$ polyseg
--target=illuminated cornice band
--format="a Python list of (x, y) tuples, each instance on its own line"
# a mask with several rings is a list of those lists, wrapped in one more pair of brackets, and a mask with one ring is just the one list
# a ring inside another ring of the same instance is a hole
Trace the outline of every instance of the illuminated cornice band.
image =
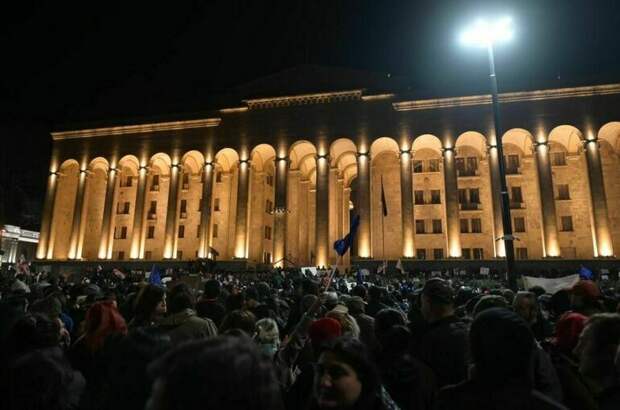
[(168, 122), (144, 124), (99, 128), (78, 130), (55, 132), (51, 133), (53, 140), (62, 140), (69, 139), (86, 138), (103, 136), (120, 135), (135, 134), (153, 132), (179, 130), (200, 128), (215, 127), (221, 123), (221, 118), (209, 118), (204, 119)]
[[(519, 92), (505, 93), (499, 94), (499, 101), (503, 103), (508, 103), (526, 101), (550, 100), (567, 98), (586, 97), (601, 95), (616, 94), (620, 94), (620, 84), (610, 84), (606, 85), (579, 87)], [(491, 104), (491, 95), (478, 95), (476, 96), (470, 96), (408, 101), (396, 102), (392, 104), (394, 109), (398, 111), (408, 111), (471, 106)]]
[(381, 100), (390, 99), (395, 97), (395, 94), (394, 94), (388, 93), (390, 94), (385, 94), (365, 95), (360, 98), (364, 101), (370, 101)]
[(357, 100), (361, 100), (363, 89), (345, 91), (309, 94), (301, 95), (276, 97), (242, 100), (251, 109), (272, 108), (289, 106), (336, 102)]

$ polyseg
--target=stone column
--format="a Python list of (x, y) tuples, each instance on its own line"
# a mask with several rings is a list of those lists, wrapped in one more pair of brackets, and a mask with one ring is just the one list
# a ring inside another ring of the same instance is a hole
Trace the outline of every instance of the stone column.
[(146, 197), (146, 187), (148, 170), (146, 166), (140, 166), (138, 173), (138, 183), (136, 195), (136, 201), (132, 234), (130, 256), (133, 259), (143, 259), (143, 253), (145, 240), (144, 223), (144, 208)]
[(69, 259), (80, 259), (79, 251), (79, 236), (81, 228), (84, 199), (85, 187), (88, 171), (84, 169), (80, 171), (78, 179), (78, 186), (76, 194), (76, 199), (74, 204), (72, 228), (70, 241), (69, 254), (68, 252)]
[(204, 258), (208, 257), (209, 253), (210, 241), (211, 211), (212, 195), (215, 172), (214, 171), (214, 165), (211, 161), (204, 164), (203, 173), (203, 179), (200, 215), (200, 228), (199, 257)]
[(275, 200), (274, 215), (273, 250), (273, 262), (280, 267), (285, 267), (286, 247), (286, 228), (287, 202), (287, 191), (289, 162), (287, 157), (281, 157), (276, 159), (275, 166)]
[(371, 206), (370, 191), (370, 154), (365, 152), (363, 153), (358, 153), (357, 162), (357, 203), (356, 204), (360, 218), (357, 236), (357, 244), (358, 256), (362, 258), (372, 258)]
[(499, 162), (498, 150), (496, 145), (487, 145), (488, 155), (488, 159), (490, 179), (491, 193), (493, 212), (493, 237), (495, 257), (505, 257), (505, 246), (503, 240), (496, 240), (504, 236), (503, 232), (502, 213)]
[(445, 202), (447, 229), (447, 242), (448, 256), (454, 258), (461, 257), (462, 253), (460, 239), (460, 230), (459, 211), (457, 175), (455, 163), (455, 153), (454, 148), (443, 148), (444, 181), (445, 195)]
[(327, 155), (318, 155), (316, 161), (316, 211), (315, 230), (316, 234), (315, 239), (315, 244), (316, 266), (328, 266), (329, 248), (329, 173), (330, 175), (329, 159)]
[(414, 219), (413, 190), (412, 185), (412, 152), (405, 150), (401, 150), (400, 155), (401, 198), (402, 220), (402, 256), (406, 258), (410, 258), (414, 257), (414, 227), (413, 229)]
[(116, 182), (118, 170), (114, 168), (110, 168), (108, 171), (108, 175), (104, 208), (100, 244), (98, 254), (98, 259), (110, 259), (112, 255), (113, 235), (114, 226), (112, 219), (113, 212), (116, 194)]
[(589, 140), (584, 140), (584, 149), (586, 158), (591, 198), (591, 209), (593, 232), (593, 243), (595, 256), (601, 257), (606, 257), (613, 256), (613, 248), (611, 236), (607, 205), (599, 146), (597, 139), (591, 139)]
[(235, 258), (246, 259), (248, 256), (247, 244), (248, 224), (248, 205), (249, 195), (250, 167), (249, 160), (239, 160), (239, 168), (237, 192), (237, 207), (235, 229), (235, 241), (234, 256)]
[(559, 257), (560, 255), (558, 236), (555, 201), (552, 179), (552, 173), (549, 155), (549, 147), (547, 142), (535, 142), (534, 146), (538, 178), (538, 183), (540, 195), (542, 215), (543, 239), (543, 252), (545, 257)]
[(48, 246), (51, 239), (50, 234), (53, 214), (58, 178), (58, 172), (52, 172), (49, 174), (42, 216), (40, 234), (36, 254), (37, 259), (42, 259), (51, 258), (51, 255), (48, 255)]
[(178, 220), (178, 197), (180, 184), (179, 181), (182, 172), (180, 164), (173, 164), (170, 168), (170, 180), (168, 194), (167, 210), (165, 228), (164, 253), (164, 259), (176, 259), (175, 245), (177, 240)]

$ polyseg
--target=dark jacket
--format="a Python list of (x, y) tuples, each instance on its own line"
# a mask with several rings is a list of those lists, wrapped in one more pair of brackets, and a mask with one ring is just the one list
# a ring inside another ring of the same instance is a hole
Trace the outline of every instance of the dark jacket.
[(431, 368), (435, 374), (438, 387), (442, 387), (449, 384), (456, 384), (466, 379), (467, 375), (469, 351), (468, 329), (467, 324), (455, 316), (450, 316), (432, 323), (412, 329), (412, 354)]
[(557, 374), (562, 389), (563, 397), (563, 402), (573, 410), (596, 410), (597, 406), (596, 401), (588, 389), (579, 372), (577, 361), (573, 357), (562, 352), (553, 345), (550, 349), (550, 357)]
[(368, 351), (372, 352), (376, 350), (377, 345), (377, 341), (375, 336), (374, 327), (374, 318), (364, 313), (360, 313), (355, 315), (352, 315), (355, 319), (360, 329), (360, 334), (359, 338), (362, 343), (364, 343), (368, 350)]
[(189, 309), (185, 309), (180, 312), (168, 316), (161, 320), (158, 325), (159, 329), (169, 335), (173, 346), (185, 341), (195, 339), (199, 339), (211, 337), (217, 335), (217, 328), (211, 319), (203, 319), (198, 317), (195, 311)]
[(200, 300), (195, 306), (197, 315), (202, 318), (207, 318), (213, 321), (218, 328), (221, 324), (226, 314), (226, 310), (225, 306), (216, 300)]
[(468, 380), (459, 384), (445, 387), (439, 392), (434, 410), (453, 410), (451, 409), (472, 410), (547, 410), (566, 409), (565, 407), (539, 392), (519, 383), (507, 383), (498, 389), (489, 387), (487, 384), (474, 380)]

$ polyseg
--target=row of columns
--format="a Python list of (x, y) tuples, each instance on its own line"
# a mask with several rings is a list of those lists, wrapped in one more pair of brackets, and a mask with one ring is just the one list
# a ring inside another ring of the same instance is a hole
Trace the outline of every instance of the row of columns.
[[(613, 252), (604, 186), (601, 159), (597, 140), (584, 140), (584, 147), (591, 198), (591, 213), (595, 256), (612, 256)], [(536, 142), (534, 146), (541, 210), (544, 257), (560, 256), (554, 192), (548, 142)], [(316, 185), (315, 252), (317, 265), (327, 265), (329, 261), (329, 190), (330, 168), (328, 155), (317, 155), (316, 160)], [(443, 157), (448, 256), (461, 257), (457, 171), (454, 147), (443, 148)], [(357, 166), (358, 194), (356, 206), (360, 217), (358, 232), (358, 257), (372, 258), (371, 239), (370, 161), (369, 153), (358, 153)], [(287, 157), (277, 157), (275, 161), (275, 192), (273, 262), (281, 265), (286, 254), (286, 225), (289, 161)], [(414, 257), (415, 246), (412, 177), (412, 151), (400, 151), (402, 219), (402, 256)], [(249, 160), (239, 160), (234, 257), (243, 259), (248, 257), (250, 166)], [(177, 211), (181, 187), (182, 169), (180, 165), (171, 165), (164, 244), (164, 258), (176, 258), (179, 216)], [(71, 230), (69, 259), (81, 259), (84, 236), (84, 219), (87, 203), (84, 197), (88, 189), (88, 171), (80, 170)], [(111, 259), (114, 225), (112, 221), (117, 192), (118, 169), (110, 168), (108, 172), (100, 245), (98, 255), (100, 259)], [(131, 259), (143, 258), (146, 235), (144, 227), (144, 213), (148, 167), (141, 166), (139, 170), (130, 254)], [(210, 245), (211, 206), (214, 178), (214, 164), (208, 161), (203, 168), (203, 183), (199, 238), (199, 257), (208, 257)], [(53, 215), (59, 173), (50, 173), (43, 212), (39, 247), (37, 253), (38, 258), (53, 259)], [(488, 145), (493, 212), (494, 240), (503, 236), (499, 187), (499, 159), (496, 146)], [(496, 256), (504, 256), (503, 242), (495, 240)]]

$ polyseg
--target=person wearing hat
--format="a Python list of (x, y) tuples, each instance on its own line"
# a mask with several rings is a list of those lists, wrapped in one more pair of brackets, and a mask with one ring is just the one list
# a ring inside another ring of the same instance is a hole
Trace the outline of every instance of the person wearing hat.
[(352, 296), (347, 300), (346, 304), (349, 310), (349, 314), (355, 319), (360, 329), (360, 334), (359, 338), (371, 352), (374, 352), (377, 346), (376, 338), (374, 333), (375, 319), (364, 312), (367, 304), (361, 296)]
[(425, 323), (412, 329), (413, 338), (412, 347), (414, 356), (428, 365), (435, 373), (439, 387), (458, 383), (466, 378), (468, 362), (468, 325), (455, 315), (454, 302), (454, 292), (448, 282), (440, 278), (433, 278), (426, 282), (421, 294), (421, 312)]
[(349, 313), (348, 306), (341, 304), (337, 304), (333, 309), (326, 313), (325, 317), (337, 319), (340, 324), (342, 329), (342, 334), (359, 340), (360, 333), (360, 329), (356, 320)]
[(587, 280), (581, 280), (571, 287), (569, 290), (570, 304), (573, 311), (580, 313), (588, 317), (598, 313), (604, 313), (600, 303), (601, 293), (599, 287), (593, 281)]

